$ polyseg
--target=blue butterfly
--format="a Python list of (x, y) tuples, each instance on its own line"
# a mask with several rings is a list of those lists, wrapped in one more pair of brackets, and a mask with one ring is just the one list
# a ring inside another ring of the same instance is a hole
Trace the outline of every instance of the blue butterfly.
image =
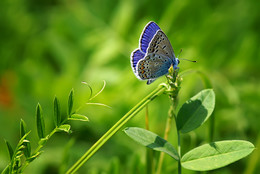
[(134, 50), (131, 55), (131, 64), (135, 75), (141, 80), (147, 80), (147, 84), (151, 84), (153, 82), (159, 77), (164, 75), (168, 73), (168, 70), (172, 65), (174, 69), (178, 69), (179, 60), (175, 56), (173, 49), (170, 42), (165, 34), (155, 22), (149, 22), (145, 27), (141, 35), (140, 40), (140, 48)]

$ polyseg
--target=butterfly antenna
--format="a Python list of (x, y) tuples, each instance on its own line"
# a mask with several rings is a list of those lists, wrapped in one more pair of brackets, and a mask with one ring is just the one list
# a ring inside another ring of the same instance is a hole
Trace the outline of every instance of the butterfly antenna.
[(192, 60), (181, 58), (179, 58), (179, 60), (184, 60), (196, 63), (198, 61)]
[(182, 49), (181, 49), (177, 57), (179, 58), (180, 54), (182, 53)]
[(181, 49), (177, 57), (178, 57), (179, 60), (184, 60), (196, 63), (197, 61), (187, 59), (181, 58), (179, 58), (180, 54), (182, 53), (182, 49)]

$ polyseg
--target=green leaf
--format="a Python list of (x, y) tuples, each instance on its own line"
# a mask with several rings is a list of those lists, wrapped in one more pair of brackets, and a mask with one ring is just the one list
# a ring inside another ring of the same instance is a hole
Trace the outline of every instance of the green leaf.
[(220, 168), (232, 163), (245, 157), (251, 153), (255, 148), (253, 144), (247, 141), (237, 140), (231, 140), (229, 141), (221, 141), (203, 145), (192, 150), (187, 153), (182, 157), (181, 162), (182, 160), (182, 165), (184, 168), (196, 171), (206, 171), (215, 169)]
[(167, 141), (154, 133), (144, 129), (135, 127), (130, 127), (125, 129), (124, 128), (124, 132), (131, 138), (142, 145), (157, 151), (165, 152), (176, 160), (178, 161), (179, 160), (179, 156), (177, 152), (173, 146)]
[(68, 124), (64, 124), (62, 125), (61, 125), (57, 128), (55, 128), (59, 131), (63, 131), (69, 133), (70, 133), (70, 128), (72, 127)]
[(31, 153), (31, 146), (30, 142), (24, 142), (25, 147), (24, 152), (24, 154), (26, 158), (30, 157)]
[(7, 146), (9, 154), (10, 160), (11, 161), (13, 157), (13, 153), (14, 153), (13, 149), (10, 144), (6, 139), (5, 142)]
[(74, 100), (74, 92), (73, 88), (70, 92), (68, 102), (68, 116), (70, 117), (72, 112)]
[(61, 117), (60, 108), (60, 104), (58, 99), (55, 95), (54, 102), (54, 120), (55, 126), (59, 126), (61, 122)]
[(213, 90), (211, 89), (205, 89), (200, 92), (184, 103), (180, 109), (177, 116), (177, 127), (182, 133), (186, 133), (191, 131), (197, 128), (205, 122), (213, 112), (215, 105), (215, 95)]
[(20, 124), (20, 138), (22, 138), (26, 133), (26, 126), (25, 122), (21, 119)]
[(10, 172), (9, 173), (10, 165), (11, 164), (7, 165), (1, 173), (2, 174), (9, 174)]
[[(24, 149), (25, 150), (23, 150), (26, 157), (27, 158), (29, 157), (31, 152), (31, 148), (30, 141), (25, 139), (23, 141)], [(26, 133), (26, 126), (25, 122), (21, 119), (20, 124), (20, 137), (22, 138)]]
[(42, 109), (40, 104), (38, 103), (37, 107), (36, 108), (36, 121), (37, 129), (38, 137), (41, 138), (39, 139), (44, 138), (45, 134), (45, 127), (44, 120), (42, 114)]
[(38, 157), (39, 157), (39, 155), (44, 151), (40, 151), (38, 152), (37, 152), (31, 156), (31, 157), (26, 159), (26, 161), (31, 162)]
[(88, 117), (87, 117), (83, 115), (78, 114), (74, 114), (70, 116), (72, 117), (69, 118), (69, 120), (73, 120), (84, 121), (89, 121)]

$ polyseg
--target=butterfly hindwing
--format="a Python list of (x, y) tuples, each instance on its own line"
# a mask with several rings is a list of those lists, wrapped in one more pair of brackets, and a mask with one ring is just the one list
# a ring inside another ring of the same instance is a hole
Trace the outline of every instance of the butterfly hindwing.
[(140, 60), (137, 64), (137, 73), (138, 77), (142, 80), (148, 80), (153, 81), (157, 78), (168, 73), (168, 69), (169, 69), (172, 63), (172, 60), (169, 58), (165, 56), (152, 53), (151, 54), (147, 54), (147, 55), (144, 59)]
[(172, 59), (176, 58), (175, 57), (173, 49), (170, 42), (167, 37), (164, 33), (164, 32), (160, 30), (158, 31), (157, 31), (150, 43), (147, 50), (148, 53), (153, 53), (163, 55), (168, 57)]
[(141, 35), (140, 40), (140, 44), (141, 52), (142, 50), (145, 54), (147, 51), (147, 47), (148, 49), (149, 44), (158, 30), (160, 30), (160, 27), (154, 22), (149, 22), (144, 29)]
[(143, 59), (145, 55), (142, 51), (139, 50), (141, 49), (137, 49), (133, 51), (131, 55), (131, 60), (130, 58), (131, 62), (132, 68), (134, 72), (135, 74), (136, 72), (136, 66), (139, 60)]

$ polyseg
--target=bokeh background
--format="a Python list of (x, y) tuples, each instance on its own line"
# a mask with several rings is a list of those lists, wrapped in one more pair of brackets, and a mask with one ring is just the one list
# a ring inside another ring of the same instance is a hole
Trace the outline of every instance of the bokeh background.
[[(240, 139), (251, 141), (258, 149), (260, 144), (260, 136), (259, 132), (260, 122), (260, 83), (259, 79), (260, 55), (260, 0), (232, 0), (228, 1), (220, 0), (199, 0), (195, 1), (181, 0), (166, 1), (134, 0), (63, 0), (0, 0), (0, 6), (0, 171), (8, 164), (8, 154), (4, 139), (8, 140), (14, 147), (19, 139), (19, 122), (21, 118), (27, 123), (27, 129), (32, 130), (30, 137), (34, 149), (37, 145), (37, 137), (35, 125), (35, 108), (38, 102), (42, 105), (47, 132), (53, 128), (53, 100), (55, 95), (61, 100), (62, 114), (66, 114), (68, 93), (73, 87), (75, 91), (75, 107), (84, 106), (79, 112), (86, 115), (91, 119), (88, 123), (71, 122), (73, 134), (60, 133), (53, 136), (44, 149), (44, 153), (28, 167), (25, 173), (62, 173), (70, 166), (119, 119), (139, 101), (159, 84), (166, 80), (163, 76), (149, 86), (136, 78), (132, 71), (129, 58), (132, 50), (139, 46), (139, 37), (145, 25), (150, 21), (155, 21), (167, 35), (177, 55), (182, 48), (183, 51), (180, 57), (197, 60), (198, 64), (182, 60), (179, 66), (181, 72), (189, 69), (202, 72), (210, 79), (216, 94), (215, 125), (215, 140)], [(145, 148), (137, 144), (127, 137), (123, 132), (119, 131), (84, 167), (80, 169), (79, 173), (145, 173)], [(162, 136), (169, 106), (167, 95), (161, 95), (149, 105), (150, 121), (150, 129)], [(250, 156), (226, 167), (209, 173), (231, 174), (236, 173), (257, 173), (260, 169), (259, 152), (257, 148)], [(204, 88), (203, 81), (198, 73), (190, 73), (184, 77), (179, 97), (180, 104)], [(208, 122), (195, 131), (183, 136), (183, 153), (207, 141), (208, 134)], [(113, 108), (99, 106), (85, 105), (90, 93), (88, 87), (80, 82), (85, 81), (91, 85), (94, 92), (98, 92), (102, 87), (104, 79), (107, 83), (106, 88), (93, 102), (105, 103)], [(175, 173), (177, 168), (176, 161), (166, 156), (163, 168), (163, 173)], [(144, 110), (126, 125), (144, 127)], [(170, 141), (176, 145), (175, 127), (170, 133)], [(183, 173), (195, 173), (185, 169)]]

